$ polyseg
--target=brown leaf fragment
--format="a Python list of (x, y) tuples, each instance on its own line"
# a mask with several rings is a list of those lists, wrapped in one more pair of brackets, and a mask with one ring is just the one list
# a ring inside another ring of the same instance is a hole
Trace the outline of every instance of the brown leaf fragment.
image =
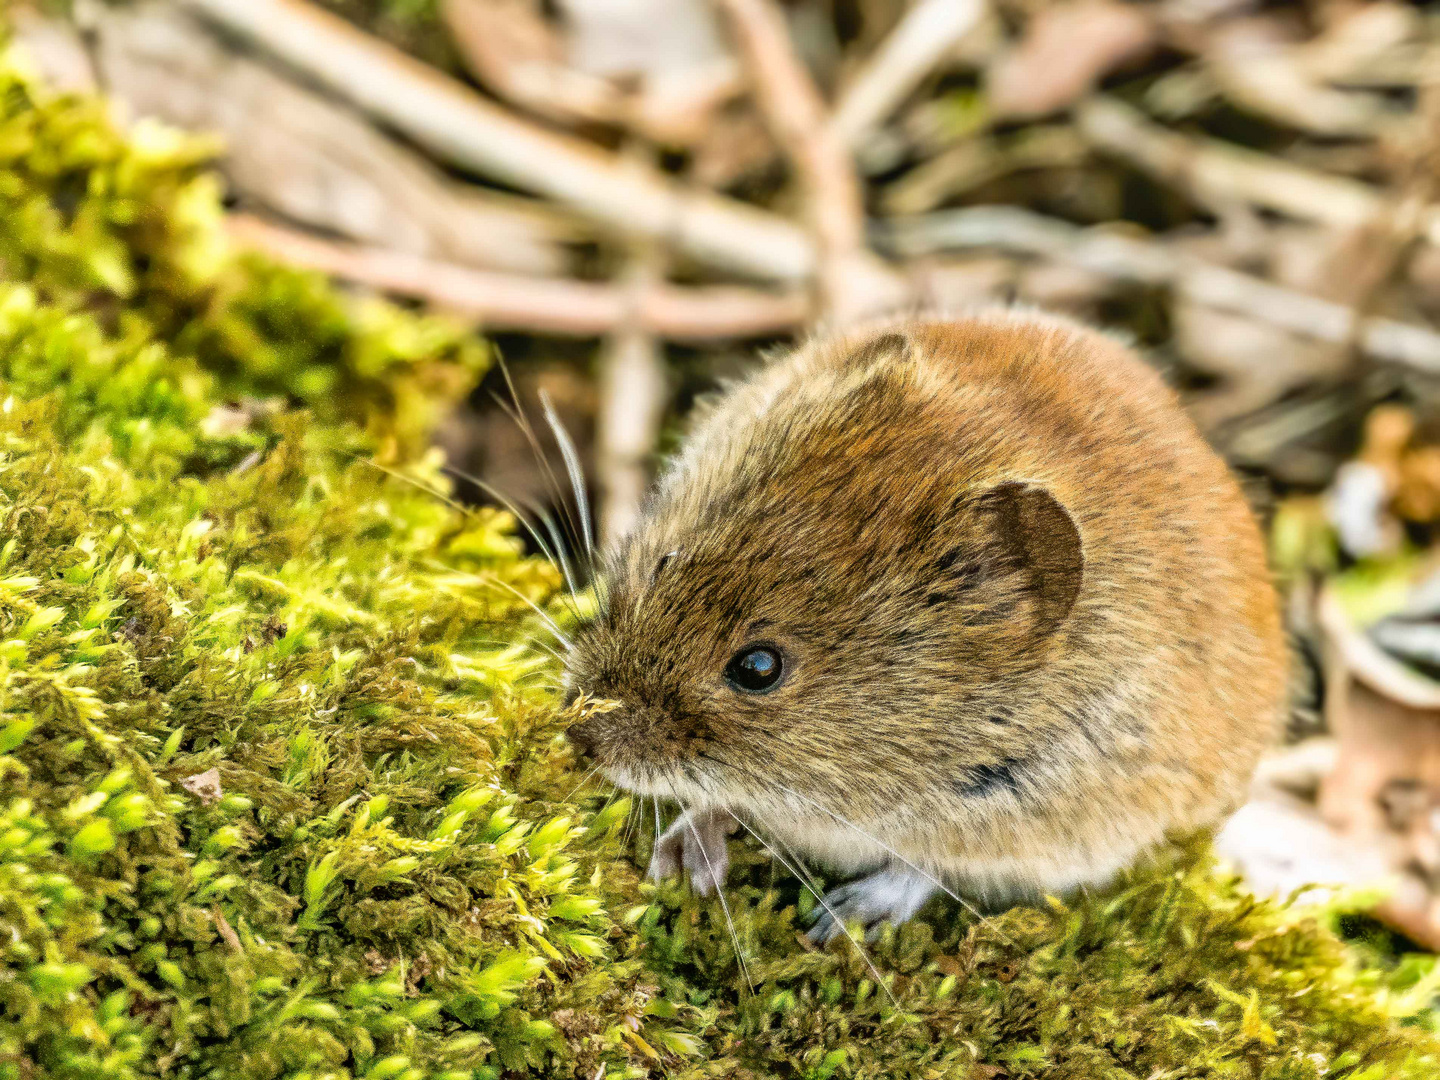
[(1321, 786), (1320, 808), (1326, 819), (1341, 829), (1383, 827), (1389, 824), (1381, 796), (1397, 782), (1408, 782), (1434, 790), (1440, 789), (1440, 712), (1433, 708), (1416, 708), (1393, 699), (1355, 681), (1341, 700), (1334, 702), (1330, 712), (1345, 716), (1338, 728), (1340, 751), (1336, 769)]
[(942, 973), (958, 977), (966, 974), (967, 966), (957, 957), (945, 955), (936, 958), (935, 965)]
[(366, 967), (370, 974), (377, 975), (385, 973), (392, 966), (391, 961), (385, 958), (377, 949), (372, 948), (367, 950), (363, 957)]
[(188, 776), (180, 781), (180, 785), (186, 790), (198, 797), (203, 804), (208, 805), (218, 801), (223, 795), (218, 768), (213, 767), (204, 772)]
[(239, 953), (243, 952), (243, 947), (238, 935), (226, 918), (223, 912), (217, 905), (211, 911), (216, 927), (222, 938), (233, 952)]

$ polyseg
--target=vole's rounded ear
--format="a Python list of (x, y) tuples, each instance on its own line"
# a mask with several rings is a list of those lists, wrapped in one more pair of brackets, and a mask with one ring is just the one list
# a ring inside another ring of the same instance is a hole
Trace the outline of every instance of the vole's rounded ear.
[(1048, 490), (1032, 484), (1011, 480), (986, 491), (979, 497), (979, 507), (987, 523), (987, 546), (999, 570), (1018, 576), (1022, 591), (1033, 599), (1035, 637), (1042, 638), (1056, 630), (1067, 618), (1079, 594), (1084, 576), (1084, 556), (1081, 535), (1070, 513)]

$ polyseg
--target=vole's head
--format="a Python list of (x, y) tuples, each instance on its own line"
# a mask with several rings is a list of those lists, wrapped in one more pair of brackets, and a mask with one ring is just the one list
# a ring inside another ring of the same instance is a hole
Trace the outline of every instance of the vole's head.
[(666, 477), (638, 527), (615, 555), (605, 582), (603, 613), (576, 640), (570, 671), (571, 690), (620, 703), (572, 730), (615, 782), (631, 790), (698, 803), (743, 806), (788, 790), (842, 812), (907, 802), (927, 790), (953, 792), (968, 762), (981, 779), (1029, 736), (1012, 714), (1016, 683), (1044, 666), (1082, 586), (1081, 538), (1069, 513), (1041, 484), (995, 473), (986, 444), (996, 431), (961, 431), (945, 385), (905, 338), (892, 332), (866, 342), (819, 346), (770, 368), (731, 394), (709, 417)]

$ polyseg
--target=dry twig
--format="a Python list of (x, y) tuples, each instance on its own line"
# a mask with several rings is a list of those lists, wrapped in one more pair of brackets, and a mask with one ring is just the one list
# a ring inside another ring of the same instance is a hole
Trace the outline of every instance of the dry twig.
[(1353, 308), (1277, 286), (1257, 277), (1207, 263), (1157, 243), (1118, 235), (1099, 229), (1089, 230), (1016, 207), (992, 206), (937, 213), (889, 222), (882, 236), (888, 246), (905, 257), (961, 248), (989, 248), (1061, 261), (1121, 280), (1155, 286), (1169, 286), (1189, 300), (1254, 318), (1305, 336), (1337, 344), (1353, 341), (1369, 356), (1440, 374), (1440, 334), (1420, 326), (1379, 318), (1359, 319)]
[[(1076, 121), (1081, 134), (1093, 145), (1180, 189), (1203, 205), (1222, 208), (1237, 203), (1248, 203), (1299, 219), (1348, 228), (1368, 224), (1381, 217), (1386, 201), (1382, 191), (1361, 182), (1322, 173), (1218, 140), (1196, 138), (1174, 133), (1147, 119), (1139, 111), (1110, 97), (1096, 96), (1076, 107)], [(1422, 213), (1423, 234), (1430, 242), (1440, 244), (1440, 208), (1430, 206)]]
[(94, 4), (88, 21), (96, 64), (111, 96), (128, 104), (136, 116), (154, 116), (190, 130), (219, 132), (228, 150), (221, 164), (236, 193), (291, 219), (362, 242), (479, 267), (536, 274), (560, 274), (568, 261), (560, 241), (578, 238), (576, 226), (551, 206), (448, 181), (433, 165), (376, 130), (363, 116), (287, 79), (254, 60), (229, 51), (195, 19), (167, 4), (152, 3), (117, 8)]
[(582, 122), (616, 122), (624, 109), (620, 90), (605, 79), (571, 69), (564, 63), (562, 44), (557, 33), (535, 5), (524, 1), (499, 3), (494, 0), (442, 0), (439, 12), (466, 67), (481, 84), (501, 98), (534, 114), (567, 123)]
[(1335, 89), (1311, 71), (1305, 46), (1284, 46), (1266, 38), (1262, 24), (1249, 20), (1239, 20), (1212, 33), (1204, 53), (1209, 69), (1223, 93), (1238, 106), (1287, 126), (1325, 136), (1373, 137), (1404, 115), (1378, 95)]
[(771, 294), (739, 287), (718, 286), (686, 288), (660, 283), (649, 285), (633, 301), (622, 287), (607, 284), (486, 272), (365, 246), (328, 241), (239, 213), (228, 218), (232, 237), (238, 242), (297, 265), (314, 269), (391, 294), (422, 300), (449, 311), (477, 319), (491, 329), (514, 329), (562, 336), (598, 337), (629, 321), (667, 340), (693, 341), (766, 336), (790, 332), (805, 321), (809, 304), (802, 294)]
[(599, 515), (602, 546), (608, 547), (629, 531), (639, 517), (645, 493), (651, 481), (650, 464), (670, 395), (662, 344), (643, 321), (642, 308), (645, 296), (663, 282), (663, 255), (651, 246), (634, 254), (621, 287), (631, 306), (630, 317), (623, 319), (603, 348), (599, 378), (600, 405), (596, 420), (596, 470), (601, 501)]
[(985, 0), (920, 0), (873, 53), (839, 99), (830, 122), (832, 130), (846, 145), (858, 149), (873, 130), (894, 112), (957, 43), (979, 25), (988, 10)]
[(946, 200), (1016, 172), (1026, 170), (1077, 166), (1087, 158), (1090, 150), (1070, 125), (1033, 125), (1007, 139), (985, 136), (960, 141), (936, 156), (912, 169), (888, 187), (882, 198), (882, 207), (890, 213), (900, 215), (927, 212)]
[[(644, 78), (640, 85), (575, 68), (566, 62), (563, 37), (532, 0), (444, 0), (440, 10), (457, 48), (474, 77), (500, 97), (535, 114), (567, 123), (585, 122), (627, 127), (656, 142), (689, 146), (704, 136), (717, 108), (739, 91), (739, 68), (727, 59), (686, 66), (691, 57), (673, 58), (656, 49), (650, 55), (668, 61), (669, 78)], [(685, 77), (677, 77), (674, 68), (685, 68)]]
[(723, 11), (728, 15), (741, 52), (748, 62), (760, 108), (777, 141), (791, 159), (805, 193), (805, 203), (820, 252), (819, 280), (824, 316), (839, 324), (902, 306), (909, 296), (905, 282), (870, 251), (866, 242), (862, 187), (847, 148), (829, 125), (823, 100), (789, 39), (783, 15), (773, 0), (718, 0)]

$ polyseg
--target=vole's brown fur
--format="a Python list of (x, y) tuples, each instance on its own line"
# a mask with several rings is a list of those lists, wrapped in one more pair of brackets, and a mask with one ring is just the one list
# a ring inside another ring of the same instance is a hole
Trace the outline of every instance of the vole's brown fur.
[[(1158, 376), (1118, 342), (1058, 318), (999, 313), (952, 322), (910, 322), (814, 342), (765, 367), (711, 410), (663, 479), (641, 523), (612, 559), (603, 614), (577, 640), (570, 672), (574, 689), (621, 703), (576, 732), (621, 786), (690, 804), (697, 818), (725, 809), (796, 852), (842, 868), (883, 867), (870, 886), (843, 896), (840, 915), (908, 917), (938, 880), (1000, 899), (1103, 881), (1166, 833), (1213, 823), (1237, 804), (1261, 750), (1279, 729), (1285, 682), (1281, 628), (1259, 532), (1235, 482)], [(780, 648), (786, 676), (771, 693), (744, 694), (721, 677), (731, 655), (754, 641)]]

